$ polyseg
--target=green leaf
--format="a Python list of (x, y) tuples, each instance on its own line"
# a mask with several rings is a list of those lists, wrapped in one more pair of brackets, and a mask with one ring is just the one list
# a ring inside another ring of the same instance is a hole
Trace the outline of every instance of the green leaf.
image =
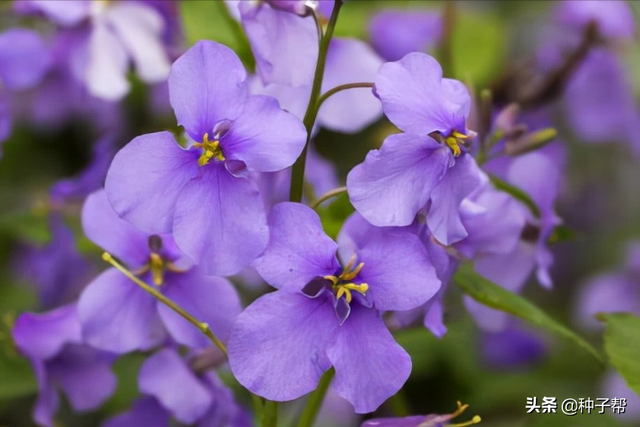
[(500, 178), (492, 174), (488, 174), (491, 181), (495, 188), (501, 191), (505, 192), (509, 194), (517, 200), (521, 201), (536, 217), (540, 217), (541, 213), (540, 209), (533, 199), (524, 191), (518, 187), (508, 183)]
[(576, 240), (583, 239), (584, 235), (580, 232), (576, 230), (565, 225), (560, 225), (555, 227), (552, 232), (548, 239), (548, 243), (552, 244), (567, 241), (571, 241)]
[(335, 239), (337, 236), (344, 222), (354, 211), (354, 209), (350, 202), (347, 193), (343, 193), (334, 198), (332, 203), (326, 207), (319, 207), (317, 210), (321, 220), (325, 233), (329, 236)]
[(602, 355), (581, 337), (553, 319), (533, 304), (522, 297), (499, 286), (486, 279), (474, 271), (472, 266), (468, 264), (460, 267), (454, 278), (459, 287), (467, 294), (477, 301), (491, 308), (505, 312), (520, 318), (532, 324), (549, 330), (574, 342), (590, 354), (604, 367), (604, 363)]
[(22, 241), (27, 241), (36, 244), (45, 244), (49, 242), (51, 238), (48, 222), (46, 214), (38, 212), (14, 212), (3, 215), (0, 219), (0, 231), (6, 233), (10, 236)]
[(602, 313), (597, 316), (600, 320), (604, 321), (606, 326), (604, 334), (604, 345), (605, 351), (611, 363), (618, 371), (625, 380), (630, 388), (640, 395), (640, 318), (629, 313), (616, 313), (606, 314)]
[(0, 349), (0, 399), (4, 399), (18, 397), (28, 395), (36, 392), (37, 388), (37, 384), (30, 365), (28, 361), (12, 351), (8, 349)]

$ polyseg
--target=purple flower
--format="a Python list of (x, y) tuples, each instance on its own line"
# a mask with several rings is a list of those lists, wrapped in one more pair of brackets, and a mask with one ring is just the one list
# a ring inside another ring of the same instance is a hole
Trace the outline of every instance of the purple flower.
[(386, 10), (377, 14), (371, 19), (369, 28), (372, 46), (386, 61), (397, 61), (412, 52), (426, 52), (436, 46), (442, 36), (442, 20), (440, 14), (428, 11), (416, 10), (407, 11), (393, 10)]
[[(163, 293), (199, 320), (208, 324), (215, 335), (226, 342), (234, 318), (241, 310), (239, 299), (232, 285), (225, 279), (202, 275), (198, 269), (190, 267), (190, 263), (177, 248), (170, 235), (149, 235), (121, 219), (112, 211), (104, 191), (100, 191), (89, 196), (83, 208), (82, 218), (85, 234), (93, 241), (127, 264), (129, 268), (143, 280), (158, 287)], [(211, 344), (200, 331), (172, 310), (158, 301), (116, 269), (112, 268), (105, 271), (86, 287), (80, 298), (78, 307), (85, 341), (95, 347), (121, 353), (138, 349), (146, 350), (162, 343), (166, 337), (165, 328), (178, 343), (196, 348), (206, 347)]]
[(169, 80), (171, 104), (190, 141), (186, 148), (181, 147), (168, 131), (137, 137), (117, 154), (108, 173), (105, 186), (110, 202), (118, 214), (147, 232), (158, 234), (172, 232), (179, 247), (209, 274), (228, 275), (238, 273), (263, 251), (269, 237), (262, 197), (248, 172), (271, 172), (281, 170), (293, 164), (305, 145), (306, 133), (300, 121), (280, 108), (276, 100), (267, 96), (250, 96), (247, 92), (245, 70), (236, 55), (227, 47), (211, 42), (199, 42), (174, 63)]
[(392, 135), (386, 139), (380, 150), (371, 151), (362, 164), (357, 166), (348, 174), (347, 185), (351, 202), (361, 215), (376, 226), (405, 226), (411, 224), (419, 211), (425, 209), (429, 228), (436, 239), (446, 245), (459, 241), (467, 235), (458, 212), (461, 201), (482, 182), (480, 171), (473, 158), (459, 148), (463, 141), (471, 137), (466, 128), (465, 122), (469, 112), (470, 100), (467, 90), (459, 81), (442, 78), (442, 70), (436, 60), (425, 54), (411, 53), (398, 62), (386, 63), (380, 68), (375, 84), (375, 92), (382, 102), (383, 109), (388, 118), (405, 133)]
[(333, 366), (336, 372), (332, 387), (337, 394), (349, 401), (358, 413), (371, 412), (401, 387), (408, 377), (411, 365), (409, 357), (395, 342), (381, 319), (381, 311), (410, 309), (424, 303), (436, 293), (440, 285), (423, 246), (415, 236), (396, 230), (376, 230), (368, 224), (366, 229), (348, 227), (341, 232), (343, 259), (350, 259), (343, 268), (336, 257), (337, 244), (323, 233), (318, 216), (306, 206), (286, 202), (274, 207), (269, 218), (271, 237), (265, 253), (255, 263), (256, 268), (266, 281), (279, 289), (258, 299), (238, 317), (228, 344), (230, 367), (239, 382), (256, 394), (278, 401), (292, 400), (314, 390), (323, 372)]
[(18, 10), (26, 13), (41, 12), (54, 22), (64, 27), (76, 27), (88, 19), (91, 24), (90, 32), (86, 34), (84, 43), (74, 54), (74, 59), (81, 69), (80, 74), (90, 93), (97, 97), (112, 101), (120, 99), (129, 92), (130, 86), (126, 76), (130, 61), (134, 63), (137, 73), (144, 82), (155, 83), (165, 80), (169, 72), (170, 62), (161, 38), (164, 32), (165, 24), (161, 15), (153, 8), (141, 2), (130, 2), (63, 1), (54, 2), (30, 0), (22, 0), (18, 6)]
[(51, 55), (44, 42), (38, 34), (30, 30), (16, 28), (4, 32), (0, 34), (0, 81), (2, 86), (10, 90), (19, 90), (31, 87), (38, 83), (42, 78), (50, 66), (51, 59)]
[(561, 26), (578, 32), (582, 31), (591, 21), (595, 22), (601, 35), (607, 38), (612, 38), (633, 39), (635, 31), (635, 25), (632, 10), (627, 2), (619, 0), (592, 0), (584, 1), (566, 0), (559, 3), (554, 12), (554, 18)]
[(43, 314), (24, 313), (18, 318), (13, 329), (13, 336), (17, 346), (23, 354), (29, 358), (33, 366), (38, 384), (39, 395), (34, 408), (33, 417), (38, 424), (53, 427), (53, 417), (58, 408), (59, 402), (57, 387), (63, 389), (75, 411), (88, 411), (101, 405), (115, 391), (116, 379), (110, 370), (114, 356), (82, 345), (81, 330), (75, 303)]
[(495, 332), (486, 332), (481, 335), (481, 354), (484, 361), (490, 368), (503, 370), (508, 369), (512, 370), (525, 368), (541, 360), (547, 354), (547, 347), (541, 337), (516, 325), (512, 324), (504, 330)]
[(449, 426), (453, 427), (457, 425), (461, 427), (479, 423), (481, 420), (479, 416), (474, 416), (470, 422), (458, 424), (449, 424), (448, 422), (465, 411), (468, 405), (463, 405), (458, 401), (458, 408), (453, 414), (437, 415), (415, 416), (411, 416), (399, 418), (387, 418), (371, 419), (364, 422), (360, 427), (445, 427)]

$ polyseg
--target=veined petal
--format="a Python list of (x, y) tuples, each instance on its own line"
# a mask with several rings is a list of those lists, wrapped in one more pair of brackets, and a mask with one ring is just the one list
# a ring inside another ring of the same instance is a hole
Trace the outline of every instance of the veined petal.
[(387, 138), (380, 149), (369, 152), (364, 162), (353, 169), (347, 177), (347, 186), (351, 203), (363, 217), (376, 226), (405, 226), (412, 223), (417, 212), (426, 205), (432, 193), (447, 171), (452, 156), (449, 149), (441, 146), (429, 137), (412, 134), (394, 134)]
[(213, 137), (212, 132), (216, 123), (223, 120), (235, 120), (243, 110), (247, 95), (247, 89), (245, 84), (246, 72), (242, 64), (236, 54), (226, 46), (210, 41), (200, 41), (174, 62), (169, 77), (169, 87), (170, 101), (175, 113), (178, 122), (195, 141), (202, 141), (204, 134), (208, 133), (209, 137)]
[(281, 290), (263, 296), (246, 308), (235, 323), (228, 346), (230, 367), (234, 375), (242, 385), (254, 393), (271, 400), (286, 401), (295, 399), (315, 389), (322, 374), (329, 366), (325, 353), (326, 344), (339, 325), (331, 302), (322, 296), (314, 299), (309, 298), (300, 293)]
[(202, 176), (192, 180), (185, 185), (176, 203), (173, 227), (176, 243), (188, 256), (197, 262), (206, 274), (225, 276), (237, 273), (257, 258), (264, 250), (268, 241), (268, 230), (263, 200), (255, 184), (248, 178), (237, 178), (231, 175), (220, 162), (204, 166)]
[(339, 395), (353, 404), (356, 413), (373, 412), (387, 399), (398, 391), (407, 380), (411, 370), (411, 358), (396, 342), (384, 324), (378, 311), (354, 305), (349, 318), (339, 329), (327, 350), (327, 354), (336, 372), (332, 387)]
[(157, 312), (155, 299), (117, 270), (112, 268), (104, 272), (88, 285), (80, 297), (78, 307), (82, 329), (83, 337), (87, 343), (97, 348), (118, 353), (124, 353), (136, 350), (146, 350), (161, 343), (166, 334)]
[(244, 109), (220, 142), (224, 154), (227, 159), (243, 161), (247, 165), (248, 169), (261, 172), (272, 172), (284, 169), (292, 165), (301, 153), (306, 141), (306, 131), (301, 121), (292, 114), (281, 109), (276, 99), (269, 96), (253, 95), (247, 101)]
[[(185, 273), (169, 273), (165, 274), (164, 294), (200, 321), (207, 323), (215, 336), (224, 342), (228, 340), (232, 325), (242, 309), (238, 295), (231, 283), (223, 278), (202, 275), (195, 268)], [(194, 348), (203, 348), (212, 345), (207, 337), (192, 324), (162, 303), (158, 307), (160, 315), (167, 329), (173, 338), (181, 344)]]
[(380, 67), (375, 83), (375, 92), (382, 102), (383, 109), (388, 118), (397, 126), (405, 132), (412, 132), (424, 135), (437, 131), (447, 135), (453, 130), (461, 132), (466, 131), (465, 122), (465, 114), (469, 109), (470, 97), (464, 97), (458, 92), (459, 86), (454, 91), (453, 84), (442, 82), (442, 70), (439, 64), (435, 59), (428, 55), (416, 52), (408, 54), (399, 61), (386, 63)]
[(284, 288), (292, 290), (300, 290), (314, 278), (334, 274), (339, 267), (336, 257), (337, 244), (324, 233), (319, 217), (313, 210), (301, 204), (284, 202), (275, 206), (270, 213), (268, 222), (270, 231), (269, 243), (263, 255), (255, 261), (254, 266), (263, 278), (271, 285), (278, 288)]
[(200, 174), (196, 155), (180, 148), (170, 132), (160, 132), (137, 137), (117, 153), (107, 174), (105, 188), (108, 198), (116, 213), (145, 231), (151, 233), (167, 233), (171, 231), (175, 205), (182, 189), (187, 182)]
[(427, 218), (427, 224), (434, 237), (440, 242), (447, 245), (460, 241), (468, 235), (460, 217), (460, 205), (465, 197), (480, 186), (485, 179), (483, 174), (473, 158), (468, 153), (464, 153), (456, 159), (455, 163), (446, 173), (431, 195), (431, 204)]
[(170, 62), (161, 40), (164, 24), (162, 17), (156, 10), (142, 3), (124, 2), (118, 2), (107, 8), (106, 18), (133, 59), (138, 74), (143, 81), (149, 83), (157, 83), (163, 81), (168, 77), (170, 69)]
[(127, 263), (130, 268), (135, 269), (145, 264), (149, 259), (148, 235), (116, 215), (108, 200), (104, 190), (100, 190), (88, 196), (84, 204), (82, 212), (82, 220), (83, 230), (86, 236), (100, 247)]
[(193, 424), (207, 411), (213, 402), (213, 398), (209, 390), (198, 379), (179, 355), (172, 349), (165, 348), (147, 359), (140, 369), (138, 384), (141, 392), (153, 396), (178, 420), (187, 424)]

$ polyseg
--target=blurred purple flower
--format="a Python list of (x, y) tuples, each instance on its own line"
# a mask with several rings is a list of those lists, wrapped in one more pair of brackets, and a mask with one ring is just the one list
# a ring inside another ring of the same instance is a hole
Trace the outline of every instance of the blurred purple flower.
[(624, 39), (633, 39), (635, 31), (635, 24), (632, 9), (626, 1), (620, 0), (564, 0), (558, 4), (554, 12), (554, 18), (562, 27), (580, 33), (591, 22), (595, 22), (601, 35), (607, 38), (613, 39), (617, 38)]
[(31, 360), (38, 384), (39, 394), (33, 412), (33, 418), (38, 424), (49, 427), (53, 427), (53, 417), (58, 408), (59, 402), (57, 387), (63, 389), (75, 411), (88, 411), (98, 407), (115, 391), (116, 379), (109, 368), (115, 359), (114, 355), (93, 349), (82, 344), (80, 324), (75, 304), (70, 304), (49, 312), (40, 314), (25, 313), (17, 318), (13, 331), (13, 336), (19, 350)]
[(211, 42), (201, 41), (175, 62), (169, 80), (170, 99), (179, 122), (190, 140), (185, 149), (179, 146), (169, 131), (137, 137), (117, 154), (108, 173), (105, 186), (110, 202), (118, 214), (147, 232), (158, 234), (172, 232), (179, 247), (202, 267), (207, 274), (230, 275), (241, 271), (263, 251), (269, 237), (262, 197), (249, 172), (277, 172), (293, 164), (305, 145), (306, 133), (300, 121), (280, 108), (277, 101), (271, 97), (247, 94), (246, 73), (237, 56), (227, 47)]
[[(83, 229), (88, 238), (127, 264), (130, 269), (148, 283), (153, 283), (167, 296), (201, 321), (207, 323), (218, 338), (226, 342), (232, 323), (241, 310), (239, 299), (232, 285), (225, 279), (202, 275), (198, 269), (190, 267), (190, 261), (183, 256), (169, 235), (149, 235), (121, 219), (112, 211), (104, 191), (100, 191), (88, 197), (82, 212)], [(84, 340), (95, 347), (119, 353), (140, 349), (146, 350), (162, 343), (166, 337), (165, 328), (178, 343), (196, 348), (202, 348), (211, 345), (206, 337), (195, 327), (169, 308), (155, 299), (116, 269), (112, 268), (104, 272), (88, 285), (80, 297), (78, 306)]]
[[(336, 257), (337, 244), (323, 233), (319, 218), (310, 208), (289, 202), (274, 206), (269, 218), (271, 237), (265, 253), (255, 263), (256, 268), (266, 281), (279, 289), (258, 299), (238, 317), (229, 342), (230, 367), (239, 382), (256, 394), (278, 401), (292, 400), (311, 391), (316, 387), (323, 372), (333, 366), (337, 372), (331, 387), (341, 396), (353, 404), (357, 413), (371, 412), (401, 387), (408, 377), (411, 363), (405, 351), (397, 345), (381, 319), (381, 311), (410, 309), (424, 303), (438, 291), (440, 283), (421, 243), (413, 234), (396, 230), (376, 230), (364, 221), (346, 225), (340, 235), (342, 254), (350, 257), (349, 263), (342, 269)], [(398, 270), (403, 278), (398, 282)]]

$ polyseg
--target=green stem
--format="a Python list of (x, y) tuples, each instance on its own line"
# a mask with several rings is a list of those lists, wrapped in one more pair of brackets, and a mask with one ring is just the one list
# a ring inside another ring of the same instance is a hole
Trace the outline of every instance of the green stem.
[(320, 204), (329, 199), (333, 197), (335, 197), (347, 191), (347, 189), (344, 185), (343, 187), (339, 187), (331, 190), (321, 196), (316, 200), (312, 203), (311, 202), (310, 207), (313, 209), (317, 209), (320, 205)]
[(316, 390), (311, 393), (299, 420), (298, 427), (312, 427), (315, 421), (329, 386), (335, 375), (335, 368), (331, 368), (325, 372), (320, 381)]
[(350, 89), (357, 88), (373, 88), (374, 83), (368, 82), (361, 83), (353, 83), (340, 85), (333, 88), (321, 95), (318, 101), (318, 111), (323, 103), (331, 96), (339, 92)]
[(103, 252), (102, 259), (110, 264), (139, 286), (198, 328), (198, 329), (210, 339), (212, 343), (218, 347), (226, 357), (227, 353), (227, 350), (225, 346), (211, 331), (208, 324), (200, 321), (194, 317), (173, 301), (165, 296), (152, 286), (149, 285), (137, 277), (113, 258), (108, 252)]
[(449, 0), (444, 2), (443, 21), (443, 32), (441, 42), (439, 48), (439, 58), (443, 71), (443, 76), (452, 76), (454, 71), (453, 68), (453, 53), (452, 42), (453, 34), (456, 18), (456, 7), (455, 0)]
[(326, 59), (329, 46), (335, 27), (340, 9), (343, 3), (343, 0), (336, 0), (334, 6), (332, 13), (325, 32), (320, 43), (318, 56), (311, 93), (308, 106), (303, 121), (307, 134), (305, 146), (300, 156), (293, 165), (289, 200), (295, 202), (301, 202), (302, 196), (306, 157), (314, 123), (316, 119), (319, 107), (319, 99), (326, 62)]
[(277, 402), (271, 401), (266, 399), (263, 410), (262, 423), (262, 427), (276, 427), (277, 425), (278, 406)]

